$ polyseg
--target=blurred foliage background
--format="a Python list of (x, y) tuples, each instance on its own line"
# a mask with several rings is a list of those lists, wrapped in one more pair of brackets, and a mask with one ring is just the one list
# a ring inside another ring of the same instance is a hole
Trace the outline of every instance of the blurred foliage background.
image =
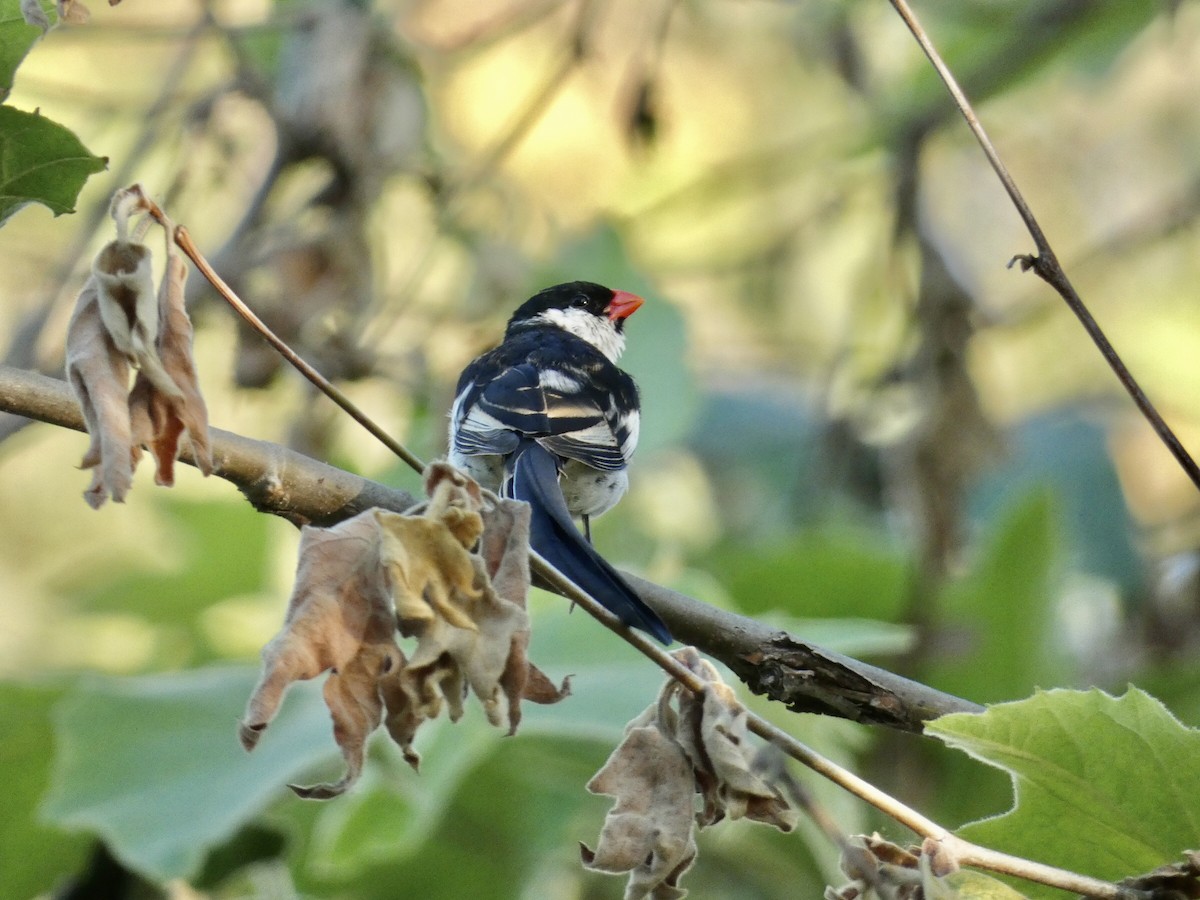
[[(1058, 296), (1005, 263), (1033, 246), (940, 85), (888, 4), (861, 0), (325, 1), (128, 2), (46, 35), (21, 66), (10, 102), (62, 121), (111, 164), (89, 182), (72, 217), (30, 206), (0, 229), (0, 352), (8, 363), (60, 373), (65, 324), (93, 253), (106, 239), (103, 214), (112, 189), (141, 180), (253, 306), (372, 415), (426, 459), (443, 451), (445, 415), (459, 368), (497, 338), (512, 307), (540, 286), (580, 277), (645, 294), (624, 360), (644, 390), (643, 442), (626, 502), (595, 526), (605, 555), (654, 579), (983, 703), (1020, 698), (1037, 686), (1145, 686), (1191, 725), (1200, 721), (1200, 498), (1135, 410)], [(550, 597), (535, 598), (534, 661), (554, 677), (575, 673), (575, 697), (531, 714), (519, 737), (500, 740), (477, 715), (426, 735), (420, 777), (381, 744), (354, 794), (325, 805), (296, 801), (282, 785), (324, 777), (338, 766), (317, 686), (290, 696), (287, 713), (251, 758), (237, 747), (234, 725), (255, 677), (257, 651), (281, 623), (299, 535), (287, 524), (255, 514), (229, 486), (184, 470), (175, 492), (156, 491), (144, 465), (130, 503), (93, 512), (81, 501), (83, 436), (3, 417), (0, 421), (0, 764), (6, 796), (0, 830), (0, 898), (23, 898), (107, 882), (128, 896), (617, 898), (619, 881), (580, 872), (575, 841), (594, 842), (607, 804), (582, 789), (659, 680), (640, 658)], [(979, 111), (1080, 293), (1185, 445), (1200, 449), (1200, 105), (1200, 3), (1115, 0), (923, 0), (917, 9)], [(417, 480), (282, 366), (193, 278), (197, 349), (213, 423), (415, 490)], [(1008, 808), (1008, 779), (925, 741), (756, 705), (778, 722), (949, 826)], [(789, 837), (740, 823), (710, 830), (688, 884), (702, 897), (809, 897), (838, 880), (835, 852), (809, 826)], [(850, 832), (893, 827), (800, 772)]]

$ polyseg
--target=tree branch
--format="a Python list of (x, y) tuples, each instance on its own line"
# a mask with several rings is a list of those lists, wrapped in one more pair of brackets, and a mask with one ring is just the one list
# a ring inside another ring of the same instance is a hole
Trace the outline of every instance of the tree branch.
[[(728, 666), (750, 689), (799, 712), (815, 712), (919, 733), (923, 722), (951, 712), (980, 712), (978, 705), (807, 642), (746, 617), (723, 611), (645, 579), (627, 575), (635, 589), (662, 617), (675, 636)], [(267, 441), (258, 441), (215, 428), (211, 430), (215, 474), (235, 485), (258, 511), (280, 516), (296, 524), (330, 525), (375, 506), (404, 513), (419, 501), (410, 494), (343, 471)], [(77, 403), (64, 382), (28, 371), (0, 365), (0, 410), (82, 432), (83, 422)]]

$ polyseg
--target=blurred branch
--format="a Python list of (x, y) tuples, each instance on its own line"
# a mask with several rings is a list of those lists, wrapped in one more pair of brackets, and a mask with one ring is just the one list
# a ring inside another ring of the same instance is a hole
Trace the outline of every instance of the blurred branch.
[(1087, 308), (1063, 270), (1045, 234), (959, 85), (905, 0), (890, 0), (943, 81), (1034, 241), (1037, 253), (1015, 257), (1010, 263), (1019, 262), (1023, 271), (1032, 270), (1059, 294), (1079, 320), (1139, 409), (1196, 487), (1200, 489), (1200, 468), (1155, 408)]
[[(742, 616), (723, 611), (665, 587), (631, 575), (628, 579), (641, 596), (660, 614), (678, 639), (727, 664), (751, 689), (800, 712), (816, 712), (918, 733), (924, 721), (952, 712), (979, 712), (980, 706), (815, 645)], [(235, 485), (258, 511), (278, 515), (296, 524), (331, 525), (373, 506), (404, 513), (419, 501), (411, 495), (341, 470), (269, 442), (260, 441), (212, 428), (215, 474)], [(21, 369), (0, 365), (0, 409), (61, 427), (83, 431), (83, 421), (76, 402), (65, 382)], [(619, 627), (623, 637), (640, 637)]]

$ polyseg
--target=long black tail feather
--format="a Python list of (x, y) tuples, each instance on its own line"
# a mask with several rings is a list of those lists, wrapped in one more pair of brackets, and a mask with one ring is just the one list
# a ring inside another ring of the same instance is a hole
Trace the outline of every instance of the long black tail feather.
[(647, 632), (665, 644), (671, 643), (672, 637), (660, 617), (642, 601), (625, 581), (591, 545), (585, 542), (572, 520), (558, 481), (557, 461), (552, 453), (534, 441), (525, 441), (510, 458), (511, 473), (505, 484), (512, 497), (531, 504), (531, 546), (560, 572), (616, 615), (623, 623)]

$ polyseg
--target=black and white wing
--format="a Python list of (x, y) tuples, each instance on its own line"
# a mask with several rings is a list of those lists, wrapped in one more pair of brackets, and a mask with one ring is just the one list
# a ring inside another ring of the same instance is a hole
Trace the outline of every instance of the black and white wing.
[(575, 459), (598, 470), (613, 471), (626, 467), (637, 443), (639, 419), (637, 389), (630, 377), (610, 364), (599, 381), (583, 368), (540, 365), (536, 359), (501, 368), (484, 356), (464, 372), (452, 414), (453, 451), (460, 455), (511, 454), (522, 439), (534, 439), (561, 457)]

